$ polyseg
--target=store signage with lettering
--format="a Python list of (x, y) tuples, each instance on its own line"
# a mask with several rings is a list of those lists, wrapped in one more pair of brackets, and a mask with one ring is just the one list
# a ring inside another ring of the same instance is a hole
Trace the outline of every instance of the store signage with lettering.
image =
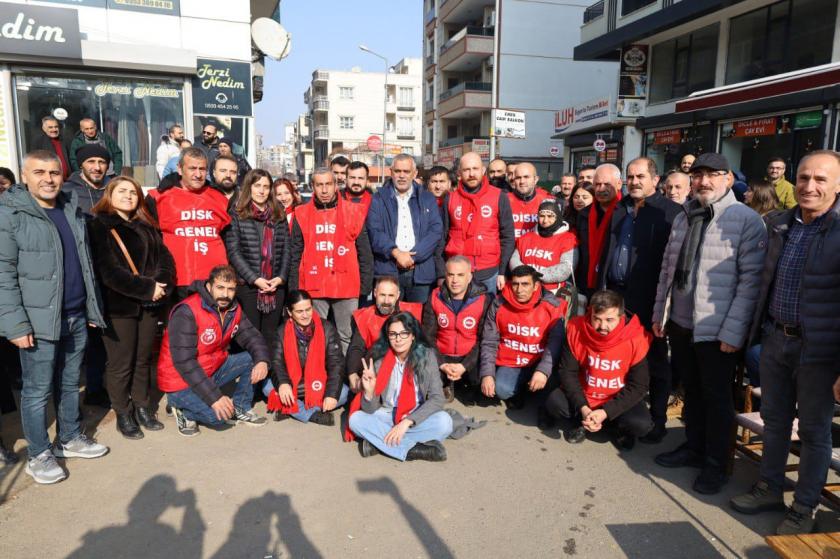
[(751, 137), (772, 135), (776, 134), (777, 119), (774, 117), (757, 119), (734, 122), (734, 137)]
[(555, 133), (563, 133), (578, 124), (586, 123), (590, 126), (601, 124), (601, 121), (608, 122), (611, 102), (610, 98), (601, 98), (589, 101), (555, 112)]
[(94, 87), (94, 93), (99, 97), (103, 97), (107, 95), (130, 95), (137, 99), (142, 99), (146, 97), (169, 98), (180, 98), (180, 90), (169, 87), (163, 87), (152, 84), (146, 84), (134, 86), (129, 84), (118, 84), (105, 82), (98, 84)]
[(252, 117), (252, 109), (251, 63), (202, 59), (198, 59), (197, 72), (192, 79), (192, 88), (193, 106), (195, 114)]
[(490, 152), (490, 139), (476, 139), (472, 141), (472, 151), (476, 153), (480, 156), (482, 160), (489, 160)]
[(606, 144), (605, 140), (599, 138), (594, 141), (593, 145), (593, 149), (598, 152), (602, 152), (606, 150)]
[(107, 7), (110, 9), (136, 11), (140, 12), (179, 16), (180, 14), (180, 0), (107, 0)]
[(807, 129), (819, 127), (822, 123), (823, 116), (822, 111), (813, 111), (796, 114), (794, 120), (794, 129)]
[(634, 44), (623, 47), (621, 52), (619, 86), (616, 113), (618, 117), (638, 117), (643, 116), (647, 94), (648, 52), (648, 45)]
[(77, 10), (21, 4), (0, 3), (0, 53), (53, 57), (65, 59), (81, 59), (81, 40)]
[(667, 130), (654, 131), (654, 144), (658, 145), (671, 144), (677, 144), (681, 143), (682, 133), (681, 129), (671, 129)]
[(518, 139), (526, 139), (525, 113), (521, 112), (498, 109), (495, 111), (494, 126), (494, 136), (498, 137)]

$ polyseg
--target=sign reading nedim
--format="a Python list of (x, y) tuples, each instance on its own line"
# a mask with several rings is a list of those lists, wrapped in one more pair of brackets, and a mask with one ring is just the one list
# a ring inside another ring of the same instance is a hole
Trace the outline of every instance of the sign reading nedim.
[(0, 53), (77, 59), (81, 59), (81, 42), (77, 10), (21, 4), (0, 3)]
[(197, 72), (192, 81), (193, 106), (195, 114), (252, 117), (252, 107), (251, 65), (247, 63), (204, 59), (197, 59)]

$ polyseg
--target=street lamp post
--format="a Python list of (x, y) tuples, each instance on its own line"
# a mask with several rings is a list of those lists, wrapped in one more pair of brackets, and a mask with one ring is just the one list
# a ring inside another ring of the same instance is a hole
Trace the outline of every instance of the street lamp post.
[(380, 173), (380, 177), (381, 185), (384, 185), (384, 179), (385, 157), (386, 147), (387, 113), (388, 91), (388, 84), (387, 79), (389, 71), (389, 65), (386, 57), (371, 50), (366, 45), (359, 45), (360, 50), (377, 57), (383, 60), (385, 65), (384, 82), (384, 88), (383, 119), (382, 146)]

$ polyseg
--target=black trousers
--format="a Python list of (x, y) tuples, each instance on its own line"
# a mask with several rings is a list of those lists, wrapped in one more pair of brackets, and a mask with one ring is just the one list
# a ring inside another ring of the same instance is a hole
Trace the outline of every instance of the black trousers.
[[(653, 427), (651, 416), (644, 402), (641, 401), (620, 415), (607, 421), (605, 425), (614, 423), (620, 433), (633, 435), (639, 437), (646, 435)], [(549, 414), (556, 418), (571, 420), (579, 424), (582, 420), (580, 410), (573, 409), (568, 399), (562, 389), (556, 387), (548, 396), (544, 405)]]
[(650, 375), (649, 386), (650, 414), (656, 427), (664, 427), (667, 421), (667, 408), (672, 385), (672, 372), (668, 357), (668, 343), (666, 338), (654, 338), (647, 355), (647, 359)]
[(719, 341), (693, 342), (693, 331), (669, 321), (667, 327), (674, 364), (680, 372), (685, 392), (685, 400), (683, 414), (686, 426), (687, 446), (704, 457), (709, 465), (722, 468), (728, 463), (735, 416), (732, 385), (739, 354), (721, 352)]
[(258, 288), (246, 285), (240, 285), (237, 289), (237, 298), (242, 308), (243, 312), (251, 324), (261, 332), (272, 355), (275, 342), (276, 342), (278, 326), (282, 316), (285, 297), (285, 287), (278, 288), (275, 293), (275, 309), (269, 313), (261, 313), (257, 308)]
[(159, 311), (149, 311), (144, 309), (138, 318), (111, 318), (103, 339), (107, 355), (105, 371), (105, 387), (109, 395), (113, 409), (119, 414), (127, 414), (132, 412), (135, 406), (147, 407), (151, 405), (152, 376), (151, 369)]

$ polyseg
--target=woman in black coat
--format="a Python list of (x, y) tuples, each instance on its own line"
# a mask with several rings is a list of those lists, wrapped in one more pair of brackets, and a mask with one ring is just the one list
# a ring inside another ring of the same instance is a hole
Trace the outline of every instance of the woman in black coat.
[(235, 209), (231, 213), (231, 224), (223, 233), (229, 261), (238, 274), (240, 283), (237, 293), (237, 297), (247, 318), (263, 335), (269, 348), (273, 347), (276, 331), (282, 314), (285, 286), (289, 271), (289, 231), (284, 213), (277, 203), (272, 190), (272, 179), (269, 173), (260, 168), (248, 172), (242, 184)]
[(133, 178), (118, 176), (111, 180), (102, 199), (93, 209), (95, 217), (89, 224), (95, 265), (103, 291), (108, 329), (103, 338), (107, 354), (105, 382), (112, 406), (117, 415), (117, 429), (125, 438), (136, 439), (144, 437), (140, 426), (148, 430), (159, 430), (164, 427), (156, 418), (151, 399), (152, 376), (151, 367), (158, 321), (166, 298), (174, 288), (175, 266), (172, 256), (166, 247), (146, 206), (140, 185)]

